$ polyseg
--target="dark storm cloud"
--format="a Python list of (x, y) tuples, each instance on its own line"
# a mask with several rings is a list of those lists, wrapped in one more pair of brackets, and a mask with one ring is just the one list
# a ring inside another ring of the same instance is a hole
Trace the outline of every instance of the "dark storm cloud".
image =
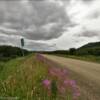
[(58, 5), (55, 3), (50, 2), (46, 0), (37, 0), (39, 1), (33, 0), (17, 0), (19, 1), (15, 0), (3, 0), (5, 1), (0, 1), (0, 33), (12, 35), (17, 35), (22, 36), (29, 39), (34, 40), (46, 40), (50, 39), (57, 38), (62, 35), (65, 30), (64, 29), (65, 26), (70, 24), (70, 20), (66, 13), (64, 8), (63, 7)]

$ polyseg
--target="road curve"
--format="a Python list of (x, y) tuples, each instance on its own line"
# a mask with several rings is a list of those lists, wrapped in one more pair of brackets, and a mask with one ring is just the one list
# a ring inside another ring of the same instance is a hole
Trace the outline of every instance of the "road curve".
[[(60, 57), (51, 55), (44, 55), (45, 57), (60, 64), (61, 65), (62, 65), (66, 67), (70, 70), (77, 74), (77, 75), (81, 77), (81, 76), (84, 77), (84, 81), (89, 82), (90, 82), (90, 85), (93, 81), (93, 86), (91, 87), (95, 86), (97, 88), (92, 92), (99, 92), (100, 94), (100, 64), (90, 62), (78, 60), (73, 59), (69, 58)], [(93, 100), (95, 100), (94, 98)]]

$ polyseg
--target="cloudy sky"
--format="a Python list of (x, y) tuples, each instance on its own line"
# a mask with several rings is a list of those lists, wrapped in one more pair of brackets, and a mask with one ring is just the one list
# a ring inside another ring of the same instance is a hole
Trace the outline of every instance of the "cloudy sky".
[(23, 38), (25, 39), (25, 48), (33, 50), (48, 50), (63, 49), (67, 49), (72, 47), (76, 47), (76, 48), (89, 42), (91, 42), (100, 41), (100, 0), (0, 0), (0, 45), (8, 45), (19, 46), (20, 48), (20, 39)]

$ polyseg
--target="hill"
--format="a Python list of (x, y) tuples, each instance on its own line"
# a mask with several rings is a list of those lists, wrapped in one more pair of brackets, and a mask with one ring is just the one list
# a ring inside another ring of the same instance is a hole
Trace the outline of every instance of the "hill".
[(100, 48), (100, 42), (92, 42), (94, 43), (89, 43), (79, 48), (79, 49), (83, 49), (90, 48), (88, 49), (92, 48), (90, 49), (95, 48)]
[(89, 43), (77, 49), (76, 52), (77, 55), (93, 55), (100, 56), (100, 42), (96, 42), (92, 43)]

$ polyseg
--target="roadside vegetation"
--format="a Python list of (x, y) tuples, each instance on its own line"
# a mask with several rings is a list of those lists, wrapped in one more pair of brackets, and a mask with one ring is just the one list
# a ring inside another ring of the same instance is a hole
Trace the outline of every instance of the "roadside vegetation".
[(58, 67), (54, 62), (52, 62), (40, 55), (28, 55), (30, 56), (23, 57), (8, 61), (9, 62), (4, 63), (0, 62), (0, 99), (11, 99), (26, 100), (78, 100), (79, 95), (80, 97), (80, 92), (78, 87), (76, 81), (72, 79), (70, 79), (68, 73), (69, 73), (67, 69)]

